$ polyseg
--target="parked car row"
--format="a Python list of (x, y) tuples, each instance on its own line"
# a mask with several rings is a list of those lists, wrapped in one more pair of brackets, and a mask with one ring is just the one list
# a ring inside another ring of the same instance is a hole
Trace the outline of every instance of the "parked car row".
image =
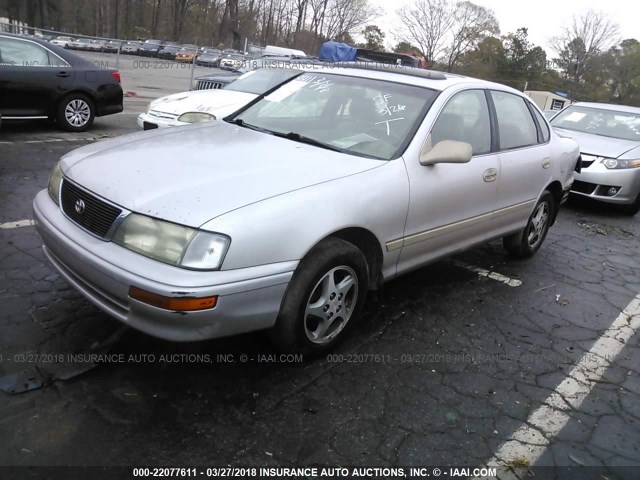
[(152, 57), (183, 62), (193, 62), (195, 58), (198, 65), (212, 67), (219, 67), (222, 59), (232, 55), (243, 59), (252, 58), (232, 49), (221, 49), (204, 46), (200, 47), (190, 44), (184, 44), (156, 39), (149, 39), (145, 41), (132, 41), (104, 40), (88, 38), (76, 38), (69, 36), (60, 36), (46, 40), (55, 45), (72, 50), (90, 51), (110, 53), (120, 52), (122, 54)]

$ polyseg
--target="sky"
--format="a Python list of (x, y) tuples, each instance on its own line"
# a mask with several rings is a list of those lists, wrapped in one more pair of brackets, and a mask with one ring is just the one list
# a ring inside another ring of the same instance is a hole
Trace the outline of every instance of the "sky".
[[(554, 54), (549, 45), (549, 39), (559, 34), (564, 26), (570, 25), (574, 14), (579, 15), (586, 12), (590, 9), (603, 11), (612, 20), (619, 25), (622, 38), (635, 38), (640, 40), (640, 2), (632, 0), (536, 0), (527, 2), (515, 0), (470, 0), (474, 3), (492, 9), (499, 23), (501, 34), (505, 34), (516, 31), (520, 27), (528, 28), (529, 41), (542, 47), (550, 54)], [(390, 47), (394, 46), (397, 42), (392, 32), (400, 26), (399, 19), (395, 13), (398, 8), (406, 4), (412, 4), (415, 0), (370, 0), (372, 4), (385, 10), (385, 14), (372, 22), (380, 27), (386, 33), (385, 42)]]

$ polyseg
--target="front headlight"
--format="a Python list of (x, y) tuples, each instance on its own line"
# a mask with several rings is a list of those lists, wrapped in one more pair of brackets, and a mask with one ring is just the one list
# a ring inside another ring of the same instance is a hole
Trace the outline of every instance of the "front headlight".
[(53, 201), (57, 204), (59, 204), (59, 197), (60, 187), (63, 176), (62, 170), (57, 162), (50, 175), (49, 179), (48, 188), (48, 192)]
[(626, 160), (608, 159), (604, 159), (602, 162), (606, 168), (611, 169), (623, 169), (636, 168), (640, 167), (640, 160)]
[(181, 115), (178, 119), (178, 121), (189, 123), (198, 123), (211, 121), (216, 120), (215, 116), (206, 113), (200, 112), (188, 112)]
[(113, 235), (113, 242), (126, 248), (159, 261), (184, 268), (202, 270), (219, 270), (231, 240), (223, 235), (203, 231), (172, 223), (137, 214), (129, 214)]

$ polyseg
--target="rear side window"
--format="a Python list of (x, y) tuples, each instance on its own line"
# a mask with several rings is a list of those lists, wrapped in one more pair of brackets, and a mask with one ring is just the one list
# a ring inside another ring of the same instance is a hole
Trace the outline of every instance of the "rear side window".
[(8, 38), (0, 38), (0, 63), (5, 65), (20, 66), (49, 66), (49, 58), (47, 50), (34, 43)]
[(531, 107), (531, 109), (534, 113), (539, 125), (541, 132), (542, 139), (542, 143), (548, 142), (550, 138), (550, 132), (549, 127), (546, 121), (540, 113), (535, 107)]
[(39, 45), (31, 42), (8, 38), (0, 38), (0, 65), (6, 65), (28, 67), (68, 66), (66, 62)]
[(505, 150), (519, 148), (534, 145), (538, 143), (537, 129), (532, 116), (523, 98), (510, 93), (498, 91), (491, 91), (491, 95), (494, 103), (497, 117), (499, 136), (500, 149)]
[(431, 132), (431, 141), (433, 145), (443, 140), (453, 140), (465, 142), (471, 144), (473, 155), (487, 154), (491, 148), (491, 134), (489, 113), (485, 95), (483, 90), (469, 90), (455, 94), (444, 107), (434, 125)]

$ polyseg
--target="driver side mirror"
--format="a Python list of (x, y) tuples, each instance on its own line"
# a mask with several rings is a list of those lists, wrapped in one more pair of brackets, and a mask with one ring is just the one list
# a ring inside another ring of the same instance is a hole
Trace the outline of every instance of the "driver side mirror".
[(431, 144), (431, 135), (423, 145), (420, 154), (419, 160), (421, 165), (425, 166), (432, 165), (439, 163), (468, 163), (472, 157), (472, 147), (469, 143), (451, 140), (442, 140), (432, 147)]

